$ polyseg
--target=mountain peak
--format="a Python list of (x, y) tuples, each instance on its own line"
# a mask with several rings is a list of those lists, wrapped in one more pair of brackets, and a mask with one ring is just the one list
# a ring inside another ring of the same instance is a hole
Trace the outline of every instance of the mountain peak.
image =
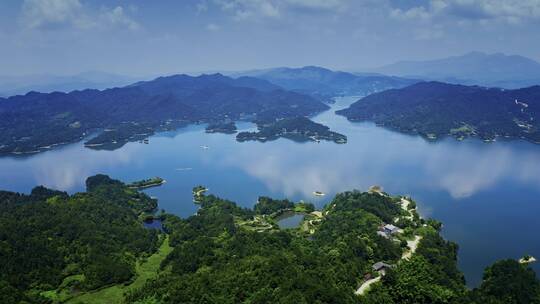
[(477, 85), (493, 87), (510, 88), (516, 88), (529, 86), (540, 83), (540, 64), (532, 59), (517, 55), (507, 55), (503, 53), (496, 53), (490, 54), (474, 51), (462, 55), (433, 60), (419, 61), (405, 61), (392, 64), (374, 70), (381, 73), (406, 77), (416, 77), (428, 80), (435, 80), (470, 85)]

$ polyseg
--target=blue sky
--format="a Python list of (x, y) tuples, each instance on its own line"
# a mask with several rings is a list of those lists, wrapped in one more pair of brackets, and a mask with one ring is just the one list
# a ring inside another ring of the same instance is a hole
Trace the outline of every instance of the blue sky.
[(540, 61), (540, 0), (415, 0), (407, 1), (371, 0), (182, 0), (176, 1), (110, 0), (2, 0), (0, 6), (0, 75), (49, 74), (70, 74), (94, 70), (130, 75), (145, 76), (185, 72), (236, 70), (281, 66), (319, 65), (335, 69), (360, 70), (402, 60), (432, 59), (465, 53), (470, 51), (499, 52), (524, 55)]

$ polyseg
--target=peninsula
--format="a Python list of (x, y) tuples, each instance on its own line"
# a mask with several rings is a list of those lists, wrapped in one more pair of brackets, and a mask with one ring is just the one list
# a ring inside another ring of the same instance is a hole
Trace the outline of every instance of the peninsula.
[(514, 139), (522, 139), (535, 143), (540, 143), (540, 86), (511, 90), (473, 86), (458, 85), (439, 82), (423, 82), (400, 89), (393, 89), (368, 96), (354, 103), (348, 108), (335, 112), (353, 121), (371, 121), (380, 126), (406, 133), (417, 134), (429, 140), (435, 140), (450, 136), (460, 140), (470, 137), (476, 137), (488, 142), (501, 138)]

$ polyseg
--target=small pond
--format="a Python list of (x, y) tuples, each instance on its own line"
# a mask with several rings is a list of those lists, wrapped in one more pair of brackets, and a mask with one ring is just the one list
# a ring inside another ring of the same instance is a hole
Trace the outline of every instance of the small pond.
[(289, 213), (282, 215), (278, 221), (278, 224), (281, 229), (286, 229), (297, 228), (304, 218), (305, 214), (295, 213)]
[(152, 219), (154, 220), (143, 221), (143, 224), (145, 228), (150, 229), (157, 229), (162, 231), (163, 230), (162, 221), (159, 219)]

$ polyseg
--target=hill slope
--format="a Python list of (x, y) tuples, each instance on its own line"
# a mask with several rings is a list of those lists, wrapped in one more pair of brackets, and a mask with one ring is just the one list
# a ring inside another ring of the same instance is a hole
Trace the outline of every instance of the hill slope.
[[(499, 261), (487, 269), (480, 287), (471, 291), (466, 290), (463, 276), (457, 267), (458, 245), (440, 237), (441, 222), (422, 219), (417, 212), (415, 202), (401, 196), (390, 196), (382, 192), (347, 191), (338, 194), (321, 210), (315, 213), (313, 204), (260, 197), (252, 208), (243, 208), (233, 202), (200, 192), (193, 194), (200, 207), (197, 213), (185, 219), (169, 214), (162, 215), (163, 230), (145, 229), (141, 223), (146, 214), (157, 207), (157, 201), (103, 174), (87, 178), (87, 191), (72, 195), (38, 186), (28, 195), (0, 190), (0, 303), (274, 303), (495, 303), (534, 303), (540, 294), (540, 283), (532, 269), (513, 260)], [(292, 209), (306, 212), (304, 220), (297, 228), (281, 229), (277, 223), (282, 214)], [(354, 290), (376, 276), (381, 280), (361, 296), (355, 295)], [(401, 229), (390, 235), (380, 230), (389, 221)], [(419, 241), (413, 247), (411, 237)]]
[(353, 121), (373, 121), (378, 124), (405, 132), (417, 133), (430, 138), (434, 138), (449, 135), (459, 138), (470, 136), (477, 136), (486, 140), (490, 140), (500, 136), (515, 138), (522, 138), (535, 142), (540, 142), (540, 86), (514, 90), (488, 89), (483, 87), (456, 85), (437, 82), (425, 82), (401, 89), (390, 90), (368, 96), (356, 102), (346, 109), (336, 112)]
[(114, 132), (102, 135), (103, 142), (93, 142), (92, 146), (108, 143), (124, 143), (129, 140), (140, 139), (158, 130), (167, 129), (174, 129), (189, 123), (222, 120), (270, 120), (287, 117), (306, 116), (328, 109), (326, 105), (309, 96), (284, 90), (263, 80), (247, 77), (234, 79), (218, 74), (194, 77), (182, 75), (161, 77), (151, 81), (136, 83), (127, 87), (102, 90), (86, 90), (67, 93), (39, 93), (33, 92), (0, 100), (0, 153), (17, 153), (38, 152), (53, 145), (80, 140), (94, 130), (104, 128)]
[(417, 80), (374, 74), (369, 74), (357, 75), (345, 72), (331, 70), (314, 66), (308, 66), (300, 68), (279, 68), (264, 70), (253, 71), (240, 74), (241, 75), (251, 76), (263, 79), (280, 86), (286, 89), (308, 94), (327, 100), (332, 97), (343, 95), (353, 95), (362, 96), (392, 88), (400, 88), (418, 82)]
[(137, 78), (97, 71), (90, 71), (74, 75), (66, 76), (46, 75), (6, 76), (0, 76), (0, 96), (10, 96), (20, 94), (24, 94), (30, 91), (37, 91), (47, 93), (56, 91), (67, 92), (79, 89), (103, 89), (127, 85), (137, 80)]
[(274, 140), (281, 137), (301, 142), (310, 141), (318, 142), (321, 140), (333, 141), (337, 143), (347, 143), (347, 136), (331, 131), (327, 126), (314, 122), (308, 118), (304, 117), (295, 117), (293, 118), (287, 118), (268, 124), (258, 124), (258, 132), (241, 132), (236, 136), (237, 141), (257, 140), (263, 142)]

